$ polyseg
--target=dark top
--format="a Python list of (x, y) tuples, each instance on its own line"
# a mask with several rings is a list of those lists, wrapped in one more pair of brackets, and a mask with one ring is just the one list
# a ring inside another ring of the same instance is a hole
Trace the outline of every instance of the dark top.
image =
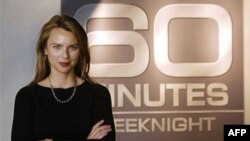
[[(103, 138), (102, 141), (115, 141), (115, 129), (112, 111), (110, 94), (107, 88), (101, 85), (97, 84), (93, 84), (86, 81), (84, 83), (78, 86), (74, 97), (69, 102), (64, 104), (57, 102), (53, 96), (50, 88), (35, 84), (31, 86), (26, 86), (19, 90), (16, 96), (15, 102), (13, 123), (12, 127), (11, 140), (14, 141), (34, 141), (41, 140), (46, 138), (50, 138), (54, 141), (82, 141), (86, 140), (94, 124), (103, 119), (104, 119), (104, 124), (108, 124), (112, 126), (112, 131), (108, 133), (108, 135)], [(73, 87), (65, 89), (61, 88), (54, 88), (56, 95), (60, 100), (64, 100), (68, 99), (71, 95), (73, 91)]]

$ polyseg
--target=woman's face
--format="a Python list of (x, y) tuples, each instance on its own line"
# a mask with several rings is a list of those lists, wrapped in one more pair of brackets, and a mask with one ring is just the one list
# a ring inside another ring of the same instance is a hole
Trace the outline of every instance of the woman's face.
[(78, 42), (76, 37), (74, 34), (74, 33), (67, 31), (61, 28), (53, 28), (51, 32), (47, 42), (47, 46), (44, 51), (46, 56), (47, 54), (51, 69), (51, 73), (60, 73), (67, 74), (74, 73), (74, 69), (78, 61), (80, 54), (80, 50)]

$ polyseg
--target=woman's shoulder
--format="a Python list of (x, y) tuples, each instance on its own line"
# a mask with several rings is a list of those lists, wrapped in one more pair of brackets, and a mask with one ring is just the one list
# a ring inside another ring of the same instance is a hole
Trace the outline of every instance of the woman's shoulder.
[(28, 92), (32, 91), (32, 88), (33, 90), (36, 86), (36, 84), (32, 84), (30, 85), (26, 85), (22, 87), (17, 91), (21, 93), (24, 92)]
[(90, 88), (89, 90), (89, 94), (93, 96), (90, 96), (94, 99), (95, 103), (99, 103), (97, 104), (103, 108), (111, 107), (112, 100), (111, 99), (111, 93), (110, 93), (108, 88), (105, 86), (101, 84), (97, 83), (88, 83), (87, 81), (89, 88), (91, 87), (91, 90)]
[(84, 86), (87, 86), (91, 94), (93, 94), (94, 97), (98, 99), (104, 100), (105, 99), (110, 99), (111, 97), (109, 96), (111, 96), (109, 91), (108, 88), (101, 84), (97, 83), (93, 83), (85, 82), (87, 84)]
[(84, 84), (85, 82), (86, 86), (92, 89), (99, 91), (107, 91), (108, 89), (103, 85), (99, 83), (94, 82), (96, 83), (92, 82), (85, 81)]
[(31, 97), (33, 94), (33, 89), (36, 87), (34, 83), (33, 85), (27, 85), (20, 88), (17, 93), (16, 98), (24, 98)]

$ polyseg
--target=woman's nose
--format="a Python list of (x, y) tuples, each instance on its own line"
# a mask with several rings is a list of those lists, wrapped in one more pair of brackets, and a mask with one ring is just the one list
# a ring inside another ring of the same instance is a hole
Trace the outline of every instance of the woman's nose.
[(64, 50), (63, 51), (63, 55), (62, 53), (63, 58), (68, 58), (69, 56), (68, 50), (66, 49)]

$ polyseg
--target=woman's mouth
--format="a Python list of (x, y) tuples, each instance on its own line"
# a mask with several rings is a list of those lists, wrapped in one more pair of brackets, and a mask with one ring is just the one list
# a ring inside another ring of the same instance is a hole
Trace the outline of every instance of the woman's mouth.
[(59, 62), (59, 63), (62, 67), (66, 67), (70, 65), (70, 62)]

